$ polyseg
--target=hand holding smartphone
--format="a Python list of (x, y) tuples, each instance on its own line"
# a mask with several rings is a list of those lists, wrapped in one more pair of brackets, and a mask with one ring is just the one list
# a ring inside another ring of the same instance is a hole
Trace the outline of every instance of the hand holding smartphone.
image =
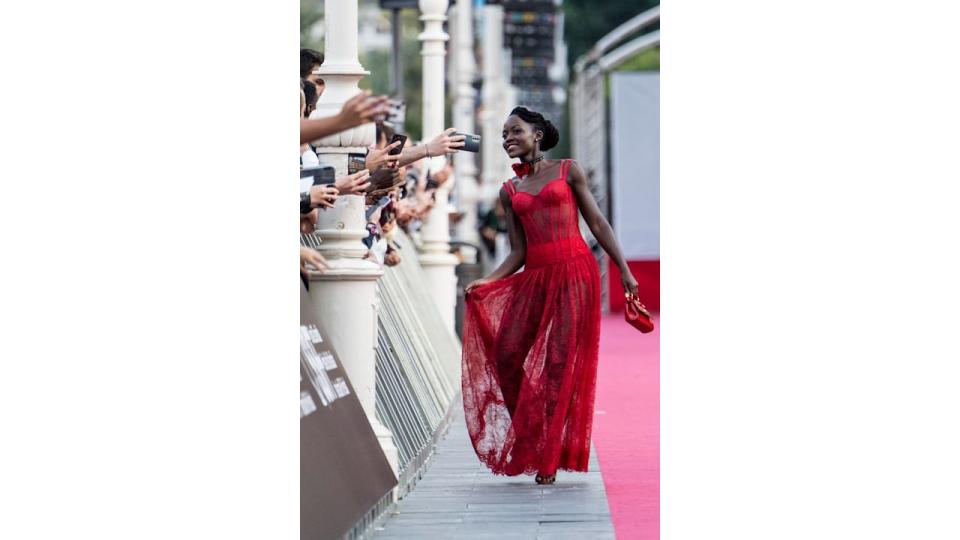
[(394, 134), (389, 143), (390, 144), (400, 141), (399, 145), (389, 151), (389, 155), (397, 155), (401, 154), (404, 145), (407, 139), (407, 135), (398, 134)]
[(480, 151), (481, 136), (479, 135), (460, 132), (454, 132), (452, 136), (464, 136), (464, 146), (458, 150), (476, 153)]
[(300, 174), (301, 179), (313, 177), (313, 181), (312, 185), (322, 185), (333, 184), (335, 181), (335, 167), (328, 165), (321, 165), (309, 168), (301, 169)]

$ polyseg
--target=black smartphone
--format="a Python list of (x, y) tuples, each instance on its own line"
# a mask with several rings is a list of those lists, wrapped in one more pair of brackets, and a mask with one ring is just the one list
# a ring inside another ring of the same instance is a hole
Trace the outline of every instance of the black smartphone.
[(400, 134), (394, 134), (391, 139), (389, 143), (390, 144), (400, 141), (401, 144), (395, 148), (394, 148), (389, 151), (389, 155), (398, 155), (401, 153), (406, 140), (408, 136)]
[(300, 178), (304, 178), (313, 177), (313, 185), (318, 185), (331, 184), (335, 183), (335, 167), (328, 165), (322, 165), (314, 168), (301, 169)]
[(479, 135), (457, 132), (451, 134), (455, 136), (459, 135), (463, 135), (465, 137), (464, 141), (464, 146), (460, 148), (460, 150), (475, 153), (480, 151), (481, 136)]

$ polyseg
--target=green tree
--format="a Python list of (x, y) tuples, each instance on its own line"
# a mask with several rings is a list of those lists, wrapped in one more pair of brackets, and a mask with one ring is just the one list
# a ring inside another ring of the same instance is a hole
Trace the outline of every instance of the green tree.
[(300, 0), (300, 39), (301, 47), (317, 49), (322, 50), (322, 43), (314, 42), (310, 34), (314, 25), (323, 20), (323, 0)]
[[(573, 64), (586, 53), (604, 36), (631, 18), (651, 8), (660, 4), (659, 0), (633, 0), (629, 2), (594, 2), (587, 0), (564, 0), (562, 7), (565, 19), (564, 37), (568, 48), (568, 67), (572, 68)], [(637, 54), (619, 67), (616, 71), (635, 71), (659, 69), (659, 47)], [(562, 133), (571, 133), (570, 110), (571, 103), (567, 101), (564, 115)], [(569, 138), (562, 138), (556, 150), (556, 155), (569, 155), (571, 145)], [(659, 23), (641, 31), (659, 28)]]
[[(422, 138), (422, 58), (420, 54), (420, 43), (416, 37), (422, 29), (417, 10), (407, 9), (401, 11), (401, 62), (404, 82), (403, 97), (407, 105), (405, 120), (405, 132), (411, 139), (418, 140)], [(360, 53), (361, 64), (371, 73), (359, 82), (362, 89), (369, 89), (376, 94), (393, 94), (393, 85), (391, 77), (392, 50), (373, 50)], [(384, 17), (388, 17), (389, 12), (384, 10)]]
[(562, 6), (565, 17), (564, 37), (568, 46), (568, 62), (571, 67), (577, 59), (591, 49), (598, 40), (621, 24), (633, 17), (651, 8), (660, 4), (659, 0), (632, 0), (628, 2), (598, 2), (591, 0), (564, 0)]
[(642, 71), (659, 70), (660, 66), (660, 48), (659, 46), (640, 52), (627, 60), (614, 70), (617, 71), (625, 71), (629, 72), (638, 71)]
[[(401, 11), (401, 60), (404, 77), (404, 87), (403, 92), (407, 107), (405, 121), (405, 130), (411, 138), (417, 140), (422, 137), (422, 97), (420, 88), (422, 81), (422, 66), (420, 52), (420, 44), (417, 40), (417, 36), (422, 29), (417, 10), (406, 9)], [(364, 51), (361, 43), (360, 63), (370, 73), (359, 82), (360, 88), (370, 90), (376, 94), (391, 94), (393, 89), (390, 72), (392, 59), (392, 50), (374, 50)], [(323, 43), (312, 38), (313, 27), (323, 20), (323, 0), (300, 0), (300, 47), (308, 47), (323, 51)], [(361, 0), (361, 4), (376, 3), (376, 0)], [(383, 17), (389, 18), (389, 11), (383, 11)]]

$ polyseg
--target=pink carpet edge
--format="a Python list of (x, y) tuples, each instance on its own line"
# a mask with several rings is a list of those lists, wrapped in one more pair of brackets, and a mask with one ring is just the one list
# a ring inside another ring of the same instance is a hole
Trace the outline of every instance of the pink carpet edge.
[(659, 540), (659, 317), (656, 318), (656, 331), (643, 335), (625, 322), (621, 313), (604, 316), (602, 322), (593, 439), (605, 486), (612, 519), (618, 540)]

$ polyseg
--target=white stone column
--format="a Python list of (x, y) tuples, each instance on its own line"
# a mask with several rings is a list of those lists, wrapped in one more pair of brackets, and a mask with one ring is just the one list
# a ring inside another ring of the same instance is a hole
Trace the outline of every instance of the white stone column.
[[(508, 47), (502, 49), (502, 57), (503, 73), (498, 83), (502, 85), (502, 89), (499, 94), (501, 100), (498, 104), (500, 108), (499, 119), (499, 124), (501, 131), (503, 124), (506, 120), (509, 113), (515, 106), (519, 105), (518, 100), (519, 89), (511, 82), (512, 58), (512, 50)], [(503, 180), (510, 178), (515, 174), (511, 166), (514, 161), (506, 153), (502, 147), (502, 138), (497, 140), (501, 144), (499, 148), (500, 164), (500, 175)]]
[[(377, 325), (376, 280), (384, 273), (379, 265), (362, 259), (367, 251), (361, 240), (367, 236), (363, 196), (341, 196), (334, 209), (320, 210), (316, 233), (323, 240), (319, 249), (328, 260), (330, 268), (324, 274), (310, 274), (310, 295), (327, 330), (374, 431), (395, 473), (398, 469), (398, 453), (389, 430), (378, 421), (375, 414), (375, 360)], [(344, 102), (359, 92), (358, 81), (369, 73), (360, 65), (358, 57), (358, 7), (356, 2), (332, 0), (326, 0), (324, 13), (326, 30), (325, 41), (325, 59), (320, 71), (326, 86), (310, 118), (331, 116), (339, 112)], [(375, 126), (371, 123), (316, 141), (320, 164), (335, 166), (338, 176), (347, 173), (348, 153), (363, 153), (375, 139)]]
[(483, 62), (482, 66), (483, 82), (481, 95), (482, 101), (482, 110), (481, 114), (483, 163), (481, 191), (480, 198), (487, 205), (492, 205), (498, 196), (502, 182), (507, 179), (502, 176), (503, 153), (501, 133), (505, 118), (501, 116), (503, 105), (504, 78), (506, 68), (503, 64), (503, 21), (504, 13), (502, 5), (488, 5), (483, 6), (484, 26), (484, 34), (482, 44)]
[[(457, 258), (449, 252), (450, 248), (448, 195), (455, 178), (451, 178), (436, 193), (436, 203), (424, 223), (421, 233), (423, 245), (420, 261), (428, 278), (431, 296), (438, 308), (445, 324), (452, 334), (455, 329), (456, 277), (454, 268), (458, 262)], [(445, 42), (450, 38), (443, 30), (448, 0), (418, 0), (422, 15), (419, 19), (424, 22), (424, 31), (417, 37), (422, 43), (422, 60), (423, 64), (422, 91), (423, 100), (422, 125), (424, 140), (430, 140), (444, 129), (445, 92), (444, 87), (444, 71)], [(433, 171), (441, 169), (447, 161), (443, 155), (431, 159), (427, 166)]]
[[(457, 3), (454, 15), (454, 54), (455, 62), (454, 85), (455, 99), (453, 107), (453, 123), (461, 132), (476, 133), (475, 112), (475, 103), (476, 91), (472, 85), (476, 74), (476, 63), (473, 50), (474, 43), (472, 2), (467, 0)], [(478, 244), (480, 239), (477, 227), (478, 220), (477, 207), (479, 192), (475, 154), (470, 152), (459, 152), (454, 156), (457, 202), (463, 216), (457, 226), (457, 236), (462, 240)], [(474, 257), (476, 253), (471, 250), (463, 250)]]

